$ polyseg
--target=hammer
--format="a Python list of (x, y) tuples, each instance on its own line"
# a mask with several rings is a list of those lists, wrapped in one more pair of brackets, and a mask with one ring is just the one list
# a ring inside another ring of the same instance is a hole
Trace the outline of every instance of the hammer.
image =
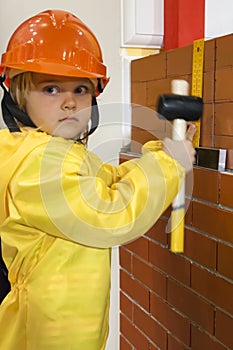
[[(171, 88), (172, 94), (161, 95), (158, 100), (157, 109), (159, 116), (173, 122), (172, 133), (172, 140), (184, 140), (186, 135), (187, 126), (187, 122), (195, 121), (199, 120), (203, 112), (203, 103), (201, 97), (188, 96), (189, 88), (189, 84), (184, 80), (173, 80)], [(174, 199), (172, 203), (171, 222), (171, 251), (177, 253), (182, 253), (184, 250), (184, 227), (185, 205), (185, 179), (181, 185), (179, 192)]]

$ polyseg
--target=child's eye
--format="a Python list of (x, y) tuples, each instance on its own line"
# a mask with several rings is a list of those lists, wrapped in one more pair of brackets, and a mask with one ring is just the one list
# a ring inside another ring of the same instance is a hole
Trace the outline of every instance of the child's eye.
[(43, 92), (48, 93), (46, 94), (54, 95), (60, 92), (60, 89), (56, 86), (46, 86), (43, 88)]
[(83, 86), (79, 86), (75, 89), (75, 93), (78, 94), (84, 95), (82, 94), (87, 94), (91, 91), (88, 90), (90, 90), (87, 86), (81, 85)]

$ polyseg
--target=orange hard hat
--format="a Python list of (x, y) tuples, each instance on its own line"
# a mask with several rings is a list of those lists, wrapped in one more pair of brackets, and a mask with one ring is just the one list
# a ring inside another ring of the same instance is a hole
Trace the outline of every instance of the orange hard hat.
[(46, 10), (24, 21), (15, 31), (10, 39), (5, 53), (3, 53), (0, 68), (0, 74), (6, 74), (8, 70), (15, 69), (21, 71), (25, 71), (74, 77), (101, 78), (103, 88), (109, 80), (106, 77), (106, 67), (103, 63), (101, 48), (95, 36), (89, 28), (78, 18), (74, 15), (66, 11), (60, 10)]

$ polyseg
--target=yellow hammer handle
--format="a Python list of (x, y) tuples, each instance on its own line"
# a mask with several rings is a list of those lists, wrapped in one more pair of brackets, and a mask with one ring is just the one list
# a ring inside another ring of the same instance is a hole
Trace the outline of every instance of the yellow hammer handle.
[(173, 210), (175, 209), (172, 210), (171, 225), (171, 251), (177, 253), (182, 253), (184, 250), (184, 218), (185, 212), (184, 208), (179, 208), (181, 209)]

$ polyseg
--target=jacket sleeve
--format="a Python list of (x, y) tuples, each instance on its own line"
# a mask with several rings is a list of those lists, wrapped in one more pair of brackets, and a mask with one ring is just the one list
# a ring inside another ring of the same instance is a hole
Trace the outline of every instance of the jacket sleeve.
[(184, 176), (184, 169), (174, 160), (161, 150), (161, 142), (152, 141), (143, 147), (143, 155), (139, 158), (128, 161), (116, 167), (109, 164), (103, 164), (96, 156), (84, 149), (82, 145), (71, 145), (54, 138), (48, 145), (35, 149), (24, 161), (18, 170), (11, 184), (11, 188), (13, 201), (11, 205), (15, 207), (24, 225), (30, 226), (47, 234), (76, 242), (84, 245), (101, 248), (110, 247), (128, 242), (144, 234), (157, 220), (162, 213), (171, 203), (179, 189), (180, 183)]

